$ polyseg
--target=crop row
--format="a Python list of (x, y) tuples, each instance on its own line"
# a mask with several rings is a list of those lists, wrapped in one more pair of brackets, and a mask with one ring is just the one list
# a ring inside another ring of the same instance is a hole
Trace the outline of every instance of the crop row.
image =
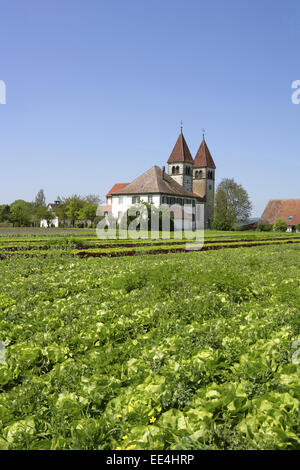
[(7, 361), (0, 368), (0, 448), (23, 449), (295, 449), (300, 447), (299, 432), (300, 393), (299, 382), (299, 367), (292, 360), (294, 342), (300, 339), (299, 323), (300, 281), (298, 268), (300, 260), (299, 245), (263, 246), (249, 250), (191, 253), (188, 258), (181, 255), (110, 260), (104, 259), (100, 269), (96, 259), (80, 260), (64, 252), (45, 259), (32, 257), (25, 263), (18, 257), (4, 260), (0, 267), (0, 339), (6, 343)]

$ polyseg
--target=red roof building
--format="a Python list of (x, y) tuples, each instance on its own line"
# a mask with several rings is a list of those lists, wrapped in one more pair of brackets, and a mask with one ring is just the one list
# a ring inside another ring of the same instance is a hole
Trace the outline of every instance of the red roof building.
[(279, 218), (283, 220), (287, 223), (290, 228), (294, 229), (300, 222), (300, 199), (280, 199), (276, 200), (270, 200), (267, 205), (259, 221), (264, 224), (274, 224), (275, 220)]

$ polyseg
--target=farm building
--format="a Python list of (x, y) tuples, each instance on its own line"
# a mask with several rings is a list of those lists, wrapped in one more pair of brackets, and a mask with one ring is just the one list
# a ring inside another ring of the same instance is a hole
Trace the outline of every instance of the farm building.
[(106, 196), (106, 203), (102, 208), (104, 214), (112, 213), (113, 216), (119, 220), (131, 205), (141, 201), (152, 203), (157, 207), (163, 204), (172, 205), (177, 204), (181, 206), (188, 204), (203, 204), (204, 212), (204, 227), (208, 229), (211, 225), (213, 217), (213, 207), (215, 188), (215, 171), (216, 167), (207, 145), (203, 133), (203, 138), (194, 160), (191, 154), (181, 129), (181, 131), (173, 149), (167, 161), (168, 169), (166, 172), (164, 167), (154, 166), (145, 172), (130, 183), (121, 183), (115, 184)]
[(264, 224), (274, 224), (275, 220), (279, 218), (285, 221), (288, 226), (287, 231), (291, 232), (296, 230), (296, 226), (300, 223), (300, 199), (280, 199), (276, 200), (270, 200), (267, 205), (259, 221)]

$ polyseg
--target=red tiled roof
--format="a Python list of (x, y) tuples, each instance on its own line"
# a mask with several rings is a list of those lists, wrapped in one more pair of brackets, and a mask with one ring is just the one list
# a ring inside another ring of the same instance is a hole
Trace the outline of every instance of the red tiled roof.
[(99, 207), (101, 208), (103, 212), (107, 212), (111, 213), (112, 211), (112, 205), (106, 204), (102, 205)]
[(212, 157), (205, 141), (204, 136), (201, 144), (198, 150), (194, 160), (194, 167), (208, 167), (214, 169), (216, 169), (216, 167)]
[(116, 183), (110, 190), (106, 195), (106, 197), (112, 196), (111, 195), (111, 194), (127, 186), (130, 183)]
[(190, 163), (193, 164), (193, 159), (187, 144), (183, 135), (182, 132), (181, 132), (172, 151), (167, 163), (184, 162)]
[[(273, 224), (277, 218), (281, 218), (283, 220), (289, 225), (298, 225), (300, 222), (300, 199), (281, 199), (277, 200), (270, 200), (267, 205), (260, 219), (261, 223), (269, 224)], [(289, 217), (293, 217), (290, 221)]]

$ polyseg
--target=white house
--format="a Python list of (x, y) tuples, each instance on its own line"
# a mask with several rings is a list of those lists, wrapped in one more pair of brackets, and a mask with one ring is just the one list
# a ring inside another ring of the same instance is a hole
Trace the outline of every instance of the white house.
[[(52, 212), (55, 217), (51, 220), (50, 225), (53, 226), (56, 228), (60, 227), (59, 226), (59, 221), (58, 217), (55, 212), (60, 203), (60, 201), (55, 201), (54, 203), (50, 203), (47, 207), (48, 211)], [(48, 221), (45, 219), (44, 219), (40, 221), (40, 227), (45, 228), (47, 228), (49, 225), (48, 226)]]

